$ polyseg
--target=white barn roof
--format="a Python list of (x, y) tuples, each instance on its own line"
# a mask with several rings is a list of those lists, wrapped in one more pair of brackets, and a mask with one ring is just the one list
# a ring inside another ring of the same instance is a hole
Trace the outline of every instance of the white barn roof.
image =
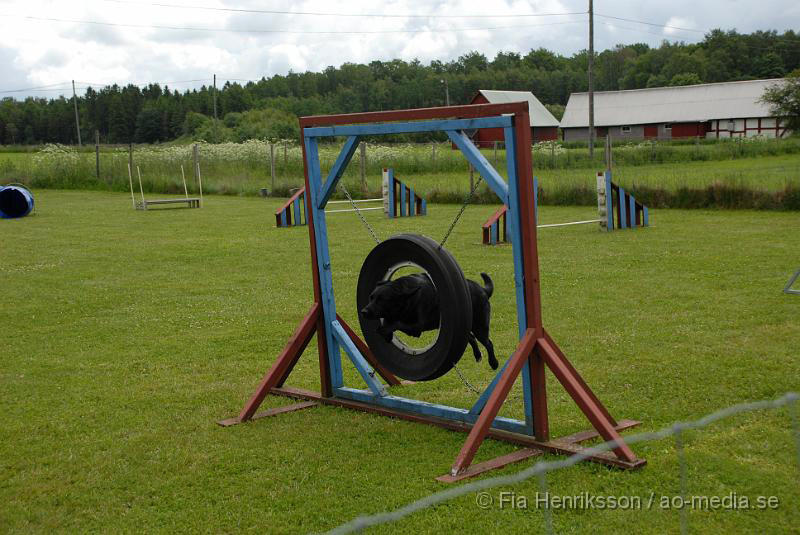
[[(769, 79), (657, 88), (595, 93), (595, 126), (608, 126), (659, 123), (707, 121), (717, 119), (772, 117), (769, 106), (759, 101), (767, 87), (782, 79)], [(570, 97), (560, 124), (561, 128), (588, 127), (588, 93), (573, 93)]]
[(530, 122), (530, 127), (559, 127), (559, 122), (531, 92), (523, 91), (479, 90), (479, 93), (483, 95), (491, 104), (499, 103), (520, 102), (527, 101), (529, 104)]

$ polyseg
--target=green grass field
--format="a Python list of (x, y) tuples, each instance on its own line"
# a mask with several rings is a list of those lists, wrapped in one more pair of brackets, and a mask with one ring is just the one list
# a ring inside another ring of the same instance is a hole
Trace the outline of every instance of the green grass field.
[[(276, 200), (209, 196), (203, 209), (136, 212), (124, 193), (36, 190), (36, 214), (20, 220), (0, 220), (0, 274), (2, 278), (0, 404), (5, 421), (0, 450), (0, 530), (5, 533), (98, 532), (216, 532), (299, 533), (324, 531), (359, 515), (390, 511), (445, 487), (433, 478), (447, 472), (463, 441), (463, 434), (330, 407), (320, 407), (224, 429), (214, 423), (238, 412), (310, 306), (312, 297), (306, 228), (275, 229)], [(593, 225), (541, 230), (539, 241), (544, 324), (615, 417), (643, 420), (642, 430), (656, 430), (739, 402), (769, 398), (799, 389), (800, 297), (780, 292), (791, 273), (800, 266), (797, 253), (798, 213), (788, 212), (654, 210), (651, 228), (602, 234)], [(743, 415), (685, 434), (689, 495), (777, 496), (780, 505), (774, 510), (690, 511), (689, 524), (692, 533), (790, 533), (800, 525), (798, 447), (787, 409)], [(649, 465), (635, 473), (584, 464), (548, 475), (549, 492), (557, 495), (676, 496), (679, 492), (679, 468), (673, 439), (634, 446)], [(543, 514), (531, 505), (540, 486), (533, 480), (504, 489), (529, 498), (529, 510), (477, 507), (474, 493), (368, 532), (372, 533), (536, 533), (544, 531)], [(500, 356), (512, 353), (517, 334), (510, 246), (482, 247), (479, 226), (496, 207), (471, 206), (447, 244), (470, 279), (487, 270), (494, 279), (492, 338)], [(554, 510), (557, 533), (679, 533), (679, 511), (654, 507), (650, 510)], [(362, 261), (374, 243), (352, 213), (328, 216), (338, 311), (355, 326), (355, 282)], [(389, 221), (374, 213), (367, 215), (381, 237), (410, 230), (440, 239), (459, 206), (432, 205), (426, 218)], [(469, 407), (475, 398), (452, 372), (437, 381), (395, 388), (401, 395)], [(590, 427), (552, 376), (548, 377), (551, 430), (556, 437)], [(314, 340), (287, 384), (312, 389), (319, 387)], [(586, 207), (542, 207), (541, 223), (593, 218), (595, 211)], [(471, 382), (484, 386), (493, 376), (485, 361), (477, 364), (467, 353), (459, 367)], [(487, 440), (475, 462), (513, 451), (510, 445)], [(502, 414), (521, 417), (521, 392), (517, 384)], [(345, 362), (346, 383), (359, 386), (356, 372)], [(509, 474), (531, 465), (530, 460), (496, 472)], [(268, 398), (264, 408), (287, 404), (286, 399)]]

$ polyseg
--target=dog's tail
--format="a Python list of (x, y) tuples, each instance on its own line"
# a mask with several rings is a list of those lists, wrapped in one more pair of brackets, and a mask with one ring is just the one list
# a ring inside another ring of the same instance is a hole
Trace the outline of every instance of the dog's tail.
[(484, 282), (484, 288), (483, 288), (487, 295), (487, 299), (491, 297), (493, 293), (494, 288), (493, 281), (487, 273), (482, 272), (480, 275)]

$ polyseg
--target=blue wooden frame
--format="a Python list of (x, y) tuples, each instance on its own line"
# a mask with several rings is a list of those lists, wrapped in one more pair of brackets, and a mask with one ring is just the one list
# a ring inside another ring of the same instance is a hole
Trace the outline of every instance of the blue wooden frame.
[[(337, 320), (326, 219), (324, 209), (353, 154), (361, 136), (402, 133), (444, 131), (470, 162), (480, 173), (503, 204), (507, 204), (506, 224), (512, 247), (519, 332), (520, 340), (527, 328), (523, 275), (522, 249), (520, 245), (521, 225), (519, 194), (517, 182), (516, 137), (510, 115), (472, 119), (432, 120), (410, 122), (380, 123), (304, 128), (303, 133), (309, 177), (308, 205), (313, 211), (313, 222), (322, 300), (322, 310), (328, 353), (327, 357), (334, 396), (461, 422), (475, 423), (509, 361), (505, 362), (471, 409), (458, 408), (389, 395), (386, 389)], [(502, 128), (505, 136), (508, 185), (469, 139), (463, 131), (481, 128)], [(522, 374), (525, 410), (525, 422), (497, 416), (493, 422), (492, 427), (533, 436), (533, 413), (532, 388), (527, 361)], [(334, 136), (349, 136), (324, 183), (319, 160), (318, 139)], [(342, 372), (341, 349), (346, 354), (367, 385), (367, 391), (345, 387)], [(405, 216), (407, 196), (403, 187), (401, 193), (401, 214)], [(394, 193), (390, 175), (389, 209), (393, 210)]]

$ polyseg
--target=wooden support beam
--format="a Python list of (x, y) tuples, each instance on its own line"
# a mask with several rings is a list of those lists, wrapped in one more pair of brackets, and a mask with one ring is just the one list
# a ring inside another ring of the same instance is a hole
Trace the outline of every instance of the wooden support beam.
[(486, 436), (491, 424), (497, 415), (525, 362), (530, 356), (536, 342), (535, 330), (528, 328), (516, 351), (510, 358), (509, 363), (493, 391), (457, 457), (451, 469), (451, 475), (456, 476), (465, 470), (470, 464), (475, 454)]

